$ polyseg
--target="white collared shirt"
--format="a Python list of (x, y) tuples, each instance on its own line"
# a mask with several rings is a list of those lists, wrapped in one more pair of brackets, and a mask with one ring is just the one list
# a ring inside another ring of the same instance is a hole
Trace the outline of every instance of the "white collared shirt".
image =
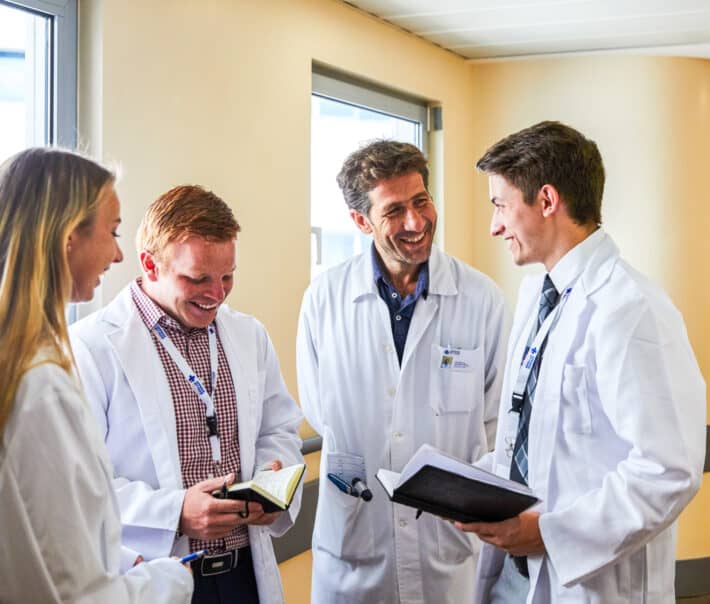
[(598, 247), (607, 236), (603, 229), (599, 227), (586, 238), (571, 249), (559, 260), (549, 272), (549, 275), (557, 291), (561, 292), (567, 287), (579, 276)]

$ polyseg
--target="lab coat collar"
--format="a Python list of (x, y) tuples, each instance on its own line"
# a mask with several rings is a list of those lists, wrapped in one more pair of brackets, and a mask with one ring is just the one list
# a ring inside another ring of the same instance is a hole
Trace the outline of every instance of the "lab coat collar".
[(610, 237), (603, 231), (599, 243), (593, 252), (584, 270), (580, 279), (581, 290), (590, 295), (602, 286), (610, 278), (612, 271), (620, 257), (619, 249)]
[[(579, 277), (574, 289), (581, 290), (584, 296), (588, 296), (601, 286), (609, 277), (619, 255), (619, 250), (607, 233), (601, 228), (599, 228), (563, 256), (553, 268), (549, 274), (557, 290), (561, 292)], [(538, 297), (544, 275), (541, 274), (535, 285), (536, 293)]]
[(562, 292), (567, 287), (580, 275), (601, 242), (606, 236), (604, 232), (599, 228), (589, 235), (583, 240), (567, 252), (555, 265), (549, 273), (550, 278), (558, 292)]
[(458, 292), (450, 260), (445, 253), (436, 246), (433, 246), (429, 261), (430, 269), (430, 275), (429, 294), (442, 295), (456, 295)]
[[(457, 289), (450, 262), (446, 254), (434, 245), (429, 258), (429, 284), (428, 295), (457, 295)], [(369, 295), (379, 295), (375, 281), (371, 258), (369, 253), (362, 253), (352, 261), (350, 285), (350, 299), (356, 303), (361, 297)]]

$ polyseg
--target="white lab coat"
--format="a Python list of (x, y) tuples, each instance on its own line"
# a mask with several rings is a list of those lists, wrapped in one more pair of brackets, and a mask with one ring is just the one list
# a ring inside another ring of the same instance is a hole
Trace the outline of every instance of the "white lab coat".
[[(374, 283), (370, 251), (326, 272), (313, 282), (305, 294), (301, 310), (297, 342), (297, 359), (300, 402), (309, 422), (324, 437), (319, 498), (313, 541), (312, 602), (320, 604), (351, 603), (413, 603), (458, 604), (471, 600), (479, 542), (437, 517), (425, 513), (416, 521), (414, 509), (391, 503), (374, 476), (380, 467), (400, 471), (422, 443), (429, 443), (463, 459), (474, 461), (491, 449), (494, 439), (507, 325), (506, 311), (501, 291), (490, 279), (435, 247), (429, 260), (430, 280), (428, 296), (417, 301), (407, 338), (400, 370), (392, 334), (388, 310)], [(368, 503), (340, 492), (326, 477), (329, 453), (355, 454), (364, 457), (367, 482), (375, 497)], [(448, 346), (466, 350), (472, 365), (467, 373), (441, 369), (442, 351)]]
[[(619, 258), (618, 249), (604, 232), (595, 235), (601, 240), (588, 261), (548, 339), (536, 389), (529, 434), (529, 485), (542, 500), (540, 526), (547, 553), (528, 558), (531, 586), (527, 602), (538, 604), (574, 603), (609, 604), (635, 602), (671, 604), (674, 600), (676, 517), (699, 488), (705, 449), (705, 386), (688, 340), (682, 317), (663, 292)], [(508, 476), (510, 465), (505, 439), (516, 433), (518, 414), (509, 413), (512, 390), (527, 339), (528, 320), (536, 312), (543, 276), (527, 277), (522, 284), (510, 340), (495, 453), (482, 461), (501, 475)], [(488, 602), (488, 592), (499, 573), (504, 553), (485, 544), (479, 560), (477, 602)]]
[(30, 370), (21, 381), (11, 417), (3, 432), (0, 453), (0, 513), (2, 532), (0, 543), (0, 601), (11, 603), (18, 602), (135, 603), (189, 603), (194, 582), (188, 571), (175, 560), (161, 559), (129, 568), (125, 575), (120, 574), (121, 552), (119, 511), (111, 483), (112, 472), (105, 448), (88, 405), (67, 373), (55, 364), (42, 364)]
[[(174, 410), (169, 385), (150, 334), (132, 301), (130, 288), (126, 287), (108, 306), (72, 326), (70, 334), (81, 379), (97, 419), (115, 469), (114, 485), (120, 505), (124, 544), (150, 559), (161, 556), (181, 555), (187, 552), (189, 544), (186, 535), (175, 540), (184, 494), (178, 450)], [(297, 430), (303, 416), (285, 388), (275, 351), (263, 326), (253, 318), (222, 305), (216, 319), (218, 333), (230, 368), (236, 392), (242, 480), (251, 478), (255, 468), (279, 458), (285, 466), (303, 462)], [(264, 604), (283, 601), (282, 587), (270, 536), (280, 536), (291, 527), (300, 507), (300, 491), (288, 509), (272, 526), (249, 526), (249, 536), (260, 600)]]

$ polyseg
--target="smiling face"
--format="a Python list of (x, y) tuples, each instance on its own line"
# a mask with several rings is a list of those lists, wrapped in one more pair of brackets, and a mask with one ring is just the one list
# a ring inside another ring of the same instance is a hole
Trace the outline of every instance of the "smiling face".
[(502, 237), (506, 242), (515, 264), (522, 265), (537, 262), (544, 262), (548, 254), (548, 246), (545, 242), (545, 220), (543, 203), (539, 195), (532, 204), (525, 203), (523, 193), (503, 177), (496, 174), (489, 174), (489, 186), (490, 198), (494, 208), (490, 229), (491, 235)]
[(351, 209), (351, 217), (362, 232), (372, 235), (375, 247), (388, 272), (393, 279), (402, 274), (415, 274), (419, 266), (429, 258), (436, 226), (437, 214), (433, 202), (426, 189), (421, 175), (417, 171), (384, 180), (369, 192), (371, 206), (367, 216)]
[(116, 240), (118, 227), (120, 223), (120, 204), (113, 186), (108, 185), (100, 194), (101, 198), (98, 204), (95, 216), (89, 224), (75, 228), (69, 236), (67, 243), (67, 259), (72, 280), (71, 302), (85, 302), (93, 298), (95, 288), (100, 284), (100, 276), (115, 262), (121, 262), (123, 258), (122, 252)]
[(191, 328), (204, 328), (214, 321), (219, 305), (223, 303), (233, 286), (236, 254), (236, 240), (213, 242), (197, 236), (193, 236), (182, 242), (173, 242), (167, 245), (160, 257), (143, 250), (140, 257), (145, 277), (142, 284), (144, 290), (158, 306), (184, 326)]

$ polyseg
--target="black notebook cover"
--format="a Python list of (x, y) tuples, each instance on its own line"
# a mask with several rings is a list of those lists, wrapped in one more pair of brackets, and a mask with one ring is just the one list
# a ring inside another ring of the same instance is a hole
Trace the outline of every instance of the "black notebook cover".
[(538, 499), (534, 496), (515, 492), (504, 488), (461, 476), (426, 464), (408, 480), (393, 491), (392, 501), (446, 518), (463, 522), (473, 522), (477, 521), (492, 522), (501, 521), (515, 516), (536, 503)]
[[(290, 500), (285, 508), (280, 507), (270, 500), (264, 497), (259, 493), (251, 489), (241, 489), (241, 490), (228, 493), (227, 498), (237, 500), (253, 502), (257, 502), (261, 504), (265, 513), (279, 512), (286, 510), (290, 507)], [(221, 498), (223, 497), (219, 496), (217, 497)]]

